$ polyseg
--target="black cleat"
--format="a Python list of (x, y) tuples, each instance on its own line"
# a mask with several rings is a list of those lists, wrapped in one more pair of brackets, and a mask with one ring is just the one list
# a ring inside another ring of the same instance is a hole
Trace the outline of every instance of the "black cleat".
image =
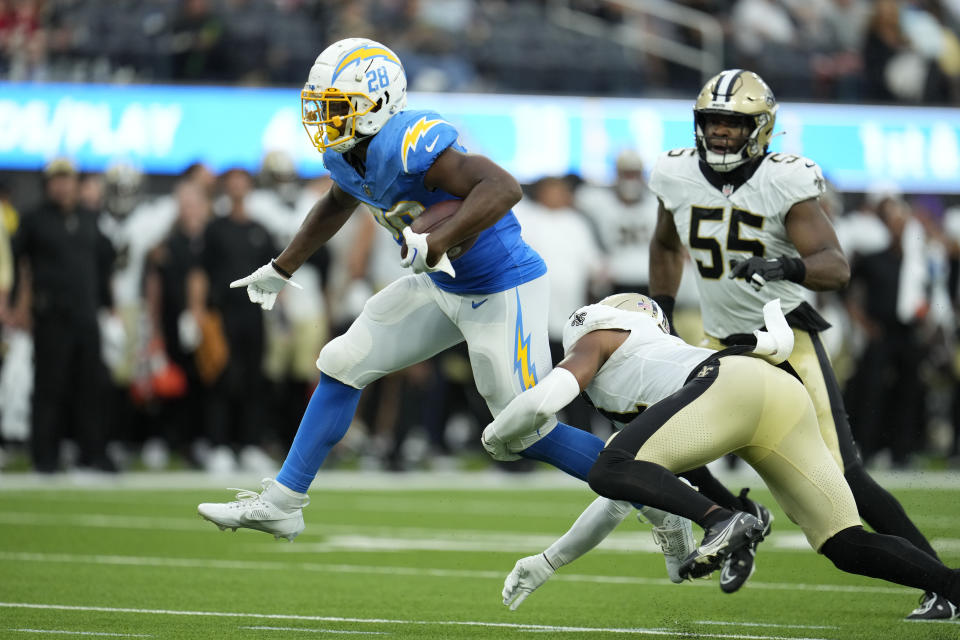
[[(733, 593), (740, 589), (754, 573), (756, 549), (760, 539), (749, 547), (730, 553), (723, 562), (720, 578), (720, 588), (725, 593)], [(764, 527), (763, 538), (769, 535), (773, 519), (772, 513), (764, 506), (747, 498), (748, 488), (743, 488), (739, 495), (739, 499), (744, 511), (756, 517)]]
[(927, 592), (921, 597), (919, 606), (910, 613), (906, 618), (908, 620), (951, 620), (960, 617), (960, 611), (957, 606), (939, 594)]
[(715, 571), (728, 556), (738, 551), (749, 547), (756, 541), (762, 539), (764, 527), (756, 517), (743, 511), (737, 511), (729, 518), (706, 530), (704, 537), (699, 547), (684, 560), (679, 569), (680, 576), (685, 579), (705, 577)]
[(733, 593), (740, 589), (753, 574), (755, 570), (755, 552), (756, 542), (742, 549), (730, 553), (723, 562), (719, 580), (721, 590), (725, 593)]

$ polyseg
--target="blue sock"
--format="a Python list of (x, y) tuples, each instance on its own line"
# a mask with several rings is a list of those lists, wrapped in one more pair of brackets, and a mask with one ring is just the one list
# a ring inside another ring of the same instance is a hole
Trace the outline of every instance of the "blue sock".
[(559, 422), (556, 427), (545, 437), (519, 453), (524, 457), (545, 462), (585, 482), (588, 474), (604, 445), (604, 441), (589, 432)]
[[(545, 437), (519, 453), (523, 457), (546, 462), (576, 478), (586, 481), (588, 473), (605, 445), (603, 440), (590, 433), (563, 423), (558, 423), (556, 427)], [(634, 508), (641, 509), (643, 505), (634, 503)]]
[(362, 391), (321, 373), (320, 380), (308, 404), (293, 442), (277, 478), (277, 482), (297, 492), (306, 493), (331, 448), (342, 439), (352, 421)]

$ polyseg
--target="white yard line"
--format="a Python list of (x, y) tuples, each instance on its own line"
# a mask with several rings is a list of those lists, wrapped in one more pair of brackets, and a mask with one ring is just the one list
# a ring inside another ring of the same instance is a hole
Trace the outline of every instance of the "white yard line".
[[(331, 525), (325, 523), (313, 533), (307, 532), (299, 538), (297, 545), (276, 545), (270, 552), (299, 554), (350, 551), (384, 552), (424, 549), (469, 552), (537, 552), (550, 545), (558, 536), (554, 533), (514, 533), (501, 531), (438, 529), (402, 527)], [(213, 525), (196, 518), (171, 518), (98, 514), (56, 514), (23, 512), (0, 512), (0, 525), (74, 528), (79, 527), (142, 530), (189, 531), (211, 533)], [(598, 550), (620, 553), (661, 552), (650, 536), (648, 527), (639, 528), (635, 525), (612, 534), (601, 544)], [(323, 542), (307, 542), (312, 537)], [(802, 548), (806, 548), (806, 541), (801, 541)]]
[[(168, 568), (197, 568), (223, 570), (264, 570), (289, 572), (303, 570), (331, 573), (468, 578), (502, 580), (505, 574), (501, 571), (459, 570), (380, 566), (314, 563), (305, 562), (289, 563), (274, 561), (228, 560), (108, 555), (57, 554), (20, 552), (0, 552), (0, 560), (26, 562), (131, 566), (148, 566)], [(760, 582), (752, 580), (750, 586), (752, 590), (757, 589), (846, 593), (866, 593), (902, 596), (915, 590), (902, 587)], [(622, 576), (582, 575), (563, 572), (553, 577), (552, 581), (659, 586), (673, 585), (667, 578), (660, 579)], [(684, 587), (716, 589), (716, 584), (706, 580), (693, 580)]]
[(795, 629), (838, 629), (841, 628), (837, 626), (819, 625), (792, 625), (776, 623), (748, 622), (726, 621), (704, 620), (696, 620), (695, 624), (727, 626), (765, 627), (781, 627)]
[[(538, 552), (550, 545), (557, 537), (555, 533), (516, 533), (500, 531), (352, 525), (334, 525), (323, 523), (314, 532), (308, 531), (301, 535), (295, 545), (275, 545), (272, 549), (257, 545), (257, 551), (284, 554), (301, 554), (334, 553), (346, 551), (361, 552), (395, 552), (421, 550), (472, 552), (506, 552), (525, 553)], [(212, 525), (197, 518), (174, 518), (104, 514), (58, 514), (9, 511), (0, 513), (0, 525), (74, 528), (79, 527), (140, 530), (211, 532)], [(597, 552), (634, 554), (639, 552), (660, 553), (646, 526), (633, 525), (614, 532), (599, 545)], [(778, 531), (764, 542), (763, 552), (812, 552), (803, 534), (796, 531)], [(940, 553), (954, 553), (960, 550), (960, 538), (934, 538), (930, 542)], [(319, 542), (309, 542), (310, 538), (323, 540)]]
[(245, 618), (367, 624), (384, 624), (434, 626), (456, 626), (513, 629), (523, 631), (538, 631), (584, 633), (609, 633), (662, 636), (729, 639), (734, 640), (829, 640), (822, 638), (807, 638), (759, 635), (731, 634), (718, 634), (700, 631), (694, 632), (676, 629), (653, 628), (584, 627), (543, 625), (474, 621), (385, 619), (377, 618), (361, 618), (275, 614), (177, 610), (67, 605), (32, 603), (18, 603), (0, 602), (0, 607), (11, 608), (70, 611), (93, 611), (107, 613), (124, 613), (200, 617)]
[(142, 638), (153, 637), (152, 635), (144, 634), (132, 634), (105, 632), (75, 631), (73, 630), (52, 630), (42, 629), (20, 628), (11, 628), (6, 631), (11, 631), (24, 633), (45, 634), (76, 635), (87, 636), (110, 637), (133, 637)]
[(356, 635), (389, 635), (389, 632), (373, 631), (360, 631), (332, 629), (316, 629), (296, 627), (251, 626), (240, 626), (239, 629), (244, 630), (282, 631), (317, 633), (328, 633)]

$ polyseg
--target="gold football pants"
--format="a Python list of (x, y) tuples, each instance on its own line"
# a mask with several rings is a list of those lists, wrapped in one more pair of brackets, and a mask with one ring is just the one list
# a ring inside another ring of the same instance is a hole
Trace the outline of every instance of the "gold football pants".
[(860, 525), (856, 504), (841, 470), (819, 433), (814, 405), (803, 385), (791, 375), (757, 358), (745, 356), (727, 356), (701, 366), (691, 380), (678, 392), (650, 407), (612, 439), (608, 446), (635, 452), (636, 459), (653, 462), (679, 473), (704, 465), (729, 453), (735, 453), (757, 470), (789, 518), (801, 527), (812, 547), (818, 551), (825, 541), (843, 529)]

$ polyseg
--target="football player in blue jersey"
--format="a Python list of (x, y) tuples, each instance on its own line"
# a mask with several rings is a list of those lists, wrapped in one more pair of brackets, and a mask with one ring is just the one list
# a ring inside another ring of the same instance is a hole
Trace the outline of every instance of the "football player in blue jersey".
[[(230, 286), (246, 288), (250, 300), (268, 310), (297, 269), (343, 226), (361, 202), (404, 249), (401, 263), (412, 271), (373, 296), (347, 332), (324, 346), (316, 363), (322, 374), (277, 479), (264, 479), (262, 493), (242, 492), (234, 502), (199, 504), (199, 514), (223, 528), (247, 527), (292, 540), (304, 529), (302, 508), (308, 504), (307, 491), (330, 449), (343, 437), (352, 420), (363, 387), (383, 376), (424, 360), (465, 340), (476, 384), (494, 417), (517, 395), (536, 384), (552, 367), (547, 338), (548, 286), (544, 261), (521, 239), (520, 226), (510, 208), (521, 199), (521, 187), (511, 175), (484, 156), (466, 153), (455, 127), (434, 111), (406, 110), (406, 79), (400, 60), (389, 48), (371, 40), (352, 38), (334, 43), (317, 57), (302, 93), (302, 119), (313, 143), (320, 152), (335, 184), (313, 207), (296, 235), (278, 257)], [(545, 461), (583, 480), (604, 444), (597, 436), (553, 420), (527, 438), (506, 444), (510, 453)], [(453, 199), (463, 200), (458, 211), (431, 233), (415, 233), (409, 225), (432, 204)], [(470, 250), (454, 256), (451, 249), (476, 236)]]

